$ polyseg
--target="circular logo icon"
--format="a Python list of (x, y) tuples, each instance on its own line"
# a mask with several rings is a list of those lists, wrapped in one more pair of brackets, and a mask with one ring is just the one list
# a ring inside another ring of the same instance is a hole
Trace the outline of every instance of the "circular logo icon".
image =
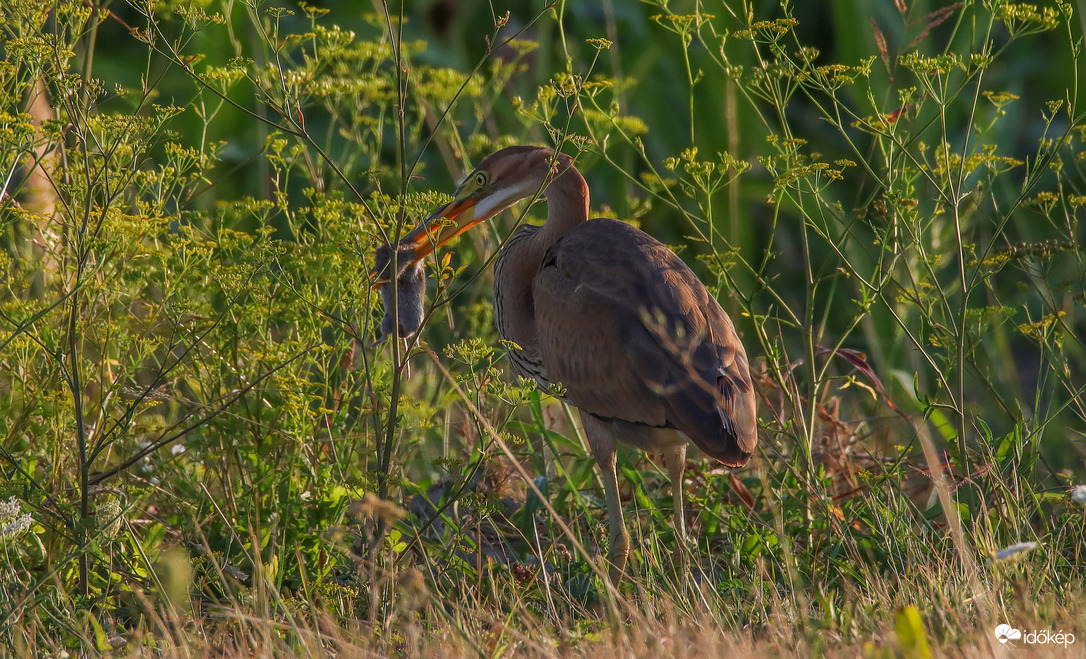
[(1021, 631), (1006, 624), (999, 624), (995, 630), (995, 635), (1001, 644), (1006, 644), (1008, 641), (1021, 639), (1022, 635)]

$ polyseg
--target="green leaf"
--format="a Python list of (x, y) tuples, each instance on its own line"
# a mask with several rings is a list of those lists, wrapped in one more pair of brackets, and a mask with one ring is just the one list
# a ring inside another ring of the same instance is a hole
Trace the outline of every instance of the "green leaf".
[(756, 557), (761, 554), (762, 544), (762, 539), (756, 534), (747, 534), (744, 538), (741, 547), (741, 553), (746, 557)]
[[(526, 500), (521, 512), (520, 523), (520, 530), (523, 536), (530, 539), (535, 538), (535, 513), (544, 507), (542, 501), (533, 489), (529, 488), (527, 493)], [(549, 481), (545, 475), (539, 475), (534, 478), (533, 482), (537, 489), (542, 493), (544, 497), (549, 497)]]
[(955, 442), (957, 434), (952, 423), (947, 418), (940, 409), (933, 407), (928, 410), (929, 418), (944, 440), (949, 443)]
[(899, 648), (904, 656), (909, 659), (926, 659), (932, 657), (921, 615), (915, 606), (909, 606), (897, 613), (895, 629), (898, 641)]
[(105, 630), (96, 618), (89, 611), (85, 611), (85, 617), (92, 629), (94, 636), (95, 649), (99, 651), (106, 651), (111, 650)]

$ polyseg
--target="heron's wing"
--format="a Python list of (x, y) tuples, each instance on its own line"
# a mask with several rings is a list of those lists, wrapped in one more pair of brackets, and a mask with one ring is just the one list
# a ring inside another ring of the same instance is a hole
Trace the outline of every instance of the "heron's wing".
[(533, 284), (536, 326), (541, 354), (550, 380), (562, 384), (571, 403), (597, 416), (681, 430), (708, 454), (730, 464), (744, 463), (753, 451), (756, 436), (754, 402), (746, 357), (730, 319), (696, 276), (671, 250), (642, 231), (617, 221), (599, 219), (581, 224), (549, 249)]

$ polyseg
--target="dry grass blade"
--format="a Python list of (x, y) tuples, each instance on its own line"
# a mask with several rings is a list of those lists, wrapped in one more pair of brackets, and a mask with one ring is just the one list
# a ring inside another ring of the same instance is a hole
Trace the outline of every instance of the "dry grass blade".
[(873, 16), (870, 20), (872, 31), (879, 54), (885, 66), (889, 69), (890, 63), (885, 36), (883, 34)]
[(926, 23), (922, 31), (911, 41), (910, 46), (915, 46), (922, 42), (927, 38), (931, 31), (953, 16), (957, 11), (963, 7), (963, 2), (955, 2), (955, 3), (936, 10), (928, 14), (925, 18)]

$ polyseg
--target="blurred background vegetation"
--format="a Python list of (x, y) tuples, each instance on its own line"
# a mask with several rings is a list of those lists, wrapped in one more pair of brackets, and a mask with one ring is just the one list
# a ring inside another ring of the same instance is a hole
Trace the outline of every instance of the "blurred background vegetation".
[[(551, 654), (572, 646), (652, 655), (663, 641), (726, 652), (924, 656), (934, 647), (992, 649), (994, 624), (1082, 630), (1083, 483), (1086, 476), (1086, 266), (1081, 221), (1086, 203), (1081, 6), (993, 2), (601, 2), (509, 3), (434, 0), (405, 3), (85, 2), (12, 0), (0, 8), (0, 265), (5, 273), (0, 298), (0, 641), (23, 656), (81, 648), (122, 653), (208, 647), (227, 654), (353, 651)], [(383, 307), (368, 278), (375, 248), (403, 234), (489, 152), (516, 142), (559, 146), (575, 157), (591, 188), (594, 214), (629, 220), (676, 248), (735, 318), (757, 377), (761, 450), (749, 469), (728, 473), (696, 455), (687, 468), (696, 569), (676, 575), (662, 471), (653, 458), (629, 451), (619, 462), (636, 555), (631, 579), (614, 592), (597, 572), (606, 537), (601, 489), (569, 409), (509, 376), (490, 315), (491, 259), (517, 221), (542, 219), (541, 209), (520, 207), (461, 239), (428, 263), (427, 321), (418, 340), (375, 343)]]

